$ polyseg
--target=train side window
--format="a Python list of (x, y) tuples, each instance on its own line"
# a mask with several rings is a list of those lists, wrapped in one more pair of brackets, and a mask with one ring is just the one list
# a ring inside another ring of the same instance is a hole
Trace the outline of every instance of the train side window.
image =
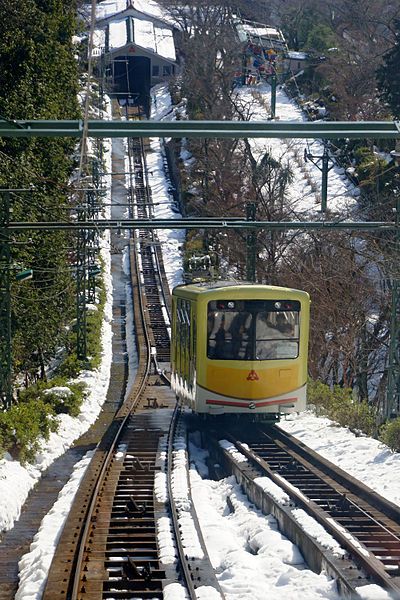
[(190, 305), (189, 301), (184, 301), (183, 311), (184, 323), (184, 337), (185, 359), (185, 368), (184, 373), (187, 380), (189, 379), (189, 372), (190, 350)]

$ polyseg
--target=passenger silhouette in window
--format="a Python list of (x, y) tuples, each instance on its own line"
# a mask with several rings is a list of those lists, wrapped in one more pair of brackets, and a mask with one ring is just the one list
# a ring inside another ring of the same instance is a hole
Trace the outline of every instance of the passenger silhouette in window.
[(246, 352), (248, 337), (246, 325), (246, 321), (250, 321), (249, 317), (249, 313), (246, 312), (242, 313), (238, 313), (234, 318), (230, 327), (230, 331), (232, 338), (232, 355), (234, 359), (244, 358)]
[(225, 326), (225, 318), (223, 314), (219, 328), (215, 335), (215, 346), (214, 357), (217, 359), (225, 359), (225, 347), (226, 349), (225, 341), (226, 337)]
[(276, 326), (277, 330), (284, 334), (285, 337), (293, 337), (294, 335), (294, 328), (293, 324), (289, 323), (288, 319), (284, 313), (278, 313), (276, 319)]

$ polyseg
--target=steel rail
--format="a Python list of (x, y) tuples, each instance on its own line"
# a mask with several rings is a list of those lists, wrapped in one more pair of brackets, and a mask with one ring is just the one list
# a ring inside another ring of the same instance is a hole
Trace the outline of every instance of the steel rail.
[(87, 221), (75, 221), (71, 222), (55, 221), (20, 222), (12, 221), (5, 227), (9, 231), (38, 230), (69, 230), (92, 229), (96, 230), (117, 229), (193, 229), (198, 228), (211, 229), (220, 228), (241, 229), (289, 230), (308, 230), (323, 229), (368, 231), (372, 230), (389, 231), (395, 231), (398, 227), (395, 222), (375, 221), (308, 221), (304, 222), (296, 221), (249, 221), (233, 217), (211, 217), (209, 218), (157, 219), (144, 218), (119, 220), (113, 219), (102, 219)]
[(294, 501), (287, 502), (283, 499), (278, 499), (275, 495), (263, 490), (257, 480), (260, 476), (260, 466), (251, 466), (251, 462), (239, 460), (226, 449), (220, 446), (219, 441), (224, 434), (220, 432), (205, 430), (204, 434), (208, 441), (207, 447), (211, 451), (211, 455), (219, 466), (217, 473), (218, 478), (227, 473), (234, 475), (238, 483), (251, 502), (265, 515), (273, 515), (277, 522), (279, 531), (300, 549), (306, 563), (310, 569), (319, 574), (323, 571), (336, 581), (340, 597), (356, 599), (360, 600), (361, 596), (356, 591), (357, 587), (370, 583), (369, 579), (357, 567), (350, 557), (333, 552), (329, 545), (325, 545), (312, 534), (302, 527), (300, 523), (294, 516), (292, 511), (297, 507)]
[[(332, 121), (310, 122), (274, 121), (228, 121), (192, 120), (171, 122), (149, 121), (88, 120), (88, 136), (96, 138), (111, 137), (172, 137), (179, 138), (183, 137), (216, 138), (305, 138), (338, 139), (343, 138), (400, 139), (400, 129), (398, 121)], [(82, 137), (84, 133), (84, 124), (82, 120), (1, 120), (0, 125), (0, 137)]]
[(348, 488), (351, 492), (367, 502), (373, 503), (376, 508), (393, 520), (400, 523), (400, 507), (385, 498), (374, 492), (370, 488), (360, 481), (356, 479), (348, 473), (301, 442), (292, 435), (275, 425), (272, 429), (275, 438), (280, 441), (290, 449), (294, 450), (297, 454), (310, 462), (328, 475), (340, 484)]
[[(143, 333), (146, 343), (146, 350), (145, 367), (141, 375), (139, 382), (135, 381), (136, 387), (134, 396), (130, 398), (132, 404), (128, 412), (121, 407), (125, 414), (112, 443), (105, 456), (104, 460), (96, 485), (93, 490), (92, 498), (88, 509), (82, 534), (82, 539), (87, 540), (92, 523), (92, 518), (94, 514), (99, 493), (109, 466), (114, 454), (115, 448), (123, 432), (127, 422), (131, 415), (146, 386), (151, 366), (151, 348), (147, 330), (142, 298), (142, 294), (139, 293), (139, 299), (141, 319), (143, 326)], [(72, 600), (76, 600), (79, 595), (79, 588), (82, 584), (81, 577), (83, 570), (84, 556), (86, 551), (84, 543), (81, 543), (76, 561), (76, 567), (73, 581), (72, 596)], [(137, 260), (136, 253), (134, 260)]]
[[(197, 587), (214, 588), (219, 595), (221, 600), (225, 600), (225, 596), (214, 573), (196, 512), (191, 495), (189, 474), (186, 468), (186, 480), (188, 492), (188, 497), (191, 507), (190, 514), (193, 520), (199, 543), (202, 549), (203, 555), (202, 563), (206, 562), (206, 566), (210, 575), (206, 581), (202, 581), (201, 576), (196, 578), (196, 574), (205, 576), (200, 570), (193, 572), (196, 567), (196, 560), (193, 564), (194, 569), (191, 568), (190, 561), (179, 534), (175, 536), (177, 542), (178, 550), (185, 580), (191, 600), (197, 600), (199, 596), (196, 591)], [(167, 481), (168, 493), (171, 510), (171, 515), (175, 532), (179, 532), (181, 528), (179, 521), (179, 513), (178, 506), (175, 500), (172, 484), (173, 462), (174, 443), (176, 430), (181, 414), (181, 406), (177, 403), (175, 407), (174, 416), (174, 421), (170, 429), (168, 436), (167, 461), (168, 467), (168, 476)]]
[(286, 481), (283, 476), (278, 474), (273, 471), (267, 462), (245, 444), (238, 441), (234, 436), (225, 431), (224, 437), (233, 443), (236, 447), (248, 460), (252, 465), (260, 469), (277, 485), (285, 491), (292, 500), (309, 514), (333, 536), (339, 543), (344, 548), (355, 558), (356, 563), (370, 575), (378, 583), (398, 597), (400, 596), (400, 583), (399, 578), (393, 578), (386, 572), (381, 561), (374, 556), (371, 552), (358, 541), (356, 537), (348, 533), (343, 526), (341, 526), (313, 501), (306, 497), (304, 493), (299, 490), (292, 484)]
[(175, 534), (175, 539), (177, 544), (177, 548), (184, 577), (187, 589), (191, 600), (197, 600), (196, 588), (192, 579), (187, 560), (185, 558), (185, 550), (183, 546), (182, 540), (179, 534), (180, 529), (177, 506), (174, 500), (174, 495), (172, 485), (173, 459), (174, 440), (178, 418), (180, 412), (180, 408), (177, 402), (173, 415), (173, 418), (168, 436), (167, 463), (167, 483), (169, 502), (171, 510), (171, 517)]
[[(162, 256), (159, 248), (161, 243), (158, 238), (156, 231), (152, 227), (151, 236), (151, 244), (153, 247), (153, 258), (155, 262), (156, 272), (158, 273), (162, 297), (164, 302), (164, 306), (166, 310), (169, 319), (169, 323), (166, 323), (167, 327), (171, 327), (172, 323), (169, 288), (165, 277), (163, 277), (163, 273), (165, 273), (165, 269), (161, 266)], [(146, 154), (143, 139), (140, 139), (140, 145), (144, 170), (145, 193), (147, 204), (146, 210), (154, 206), (148, 175), (148, 170), (146, 160)], [(154, 247), (158, 245), (158, 249)]]

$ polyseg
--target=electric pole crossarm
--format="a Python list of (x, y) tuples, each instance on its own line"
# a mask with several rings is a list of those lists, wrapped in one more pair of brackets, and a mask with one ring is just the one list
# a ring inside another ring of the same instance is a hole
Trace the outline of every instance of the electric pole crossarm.
[[(251, 137), (274, 138), (318, 138), (332, 139), (349, 138), (400, 139), (400, 131), (395, 121), (341, 121), (319, 122), (249, 121), (221, 121), (193, 120), (170, 122), (146, 121), (118, 121), (88, 120), (88, 136), (96, 138), (125, 137), (161, 137), (238, 138)], [(78, 120), (46, 120), (16, 121), (15, 124), (9, 121), (0, 120), (0, 137), (83, 137), (83, 122)]]
[(251, 221), (232, 218), (164, 219), (150, 219), (131, 219), (121, 220), (103, 219), (87, 221), (61, 222), (10, 222), (8, 228), (11, 231), (34, 230), (66, 230), (93, 229), (97, 230), (114, 229), (185, 229), (200, 228), (211, 229), (216, 228), (280, 230), (308, 230), (323, 229), (365, 231), (396, 231), (396, 222), (381, 222), (369, 221), (365, 222), (341, 221), (314, 221), (310, 222), (296, 221)]

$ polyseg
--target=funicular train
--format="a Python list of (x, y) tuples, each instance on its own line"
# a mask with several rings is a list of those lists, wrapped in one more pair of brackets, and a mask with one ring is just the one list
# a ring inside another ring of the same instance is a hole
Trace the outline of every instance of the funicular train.
[(172, 294), (172, 305), (171, 382), (178, 399), (198, 413), (204, 415), (219, 415), (223, 414), (250, 415), (256, 420), (278, 420), (280, 414), (305, 410), (306, 403), (306, 390), (310, 300), (307, 292), (287, 288), (247, 283), (218, 281), (194, 283), (175, 287)]

